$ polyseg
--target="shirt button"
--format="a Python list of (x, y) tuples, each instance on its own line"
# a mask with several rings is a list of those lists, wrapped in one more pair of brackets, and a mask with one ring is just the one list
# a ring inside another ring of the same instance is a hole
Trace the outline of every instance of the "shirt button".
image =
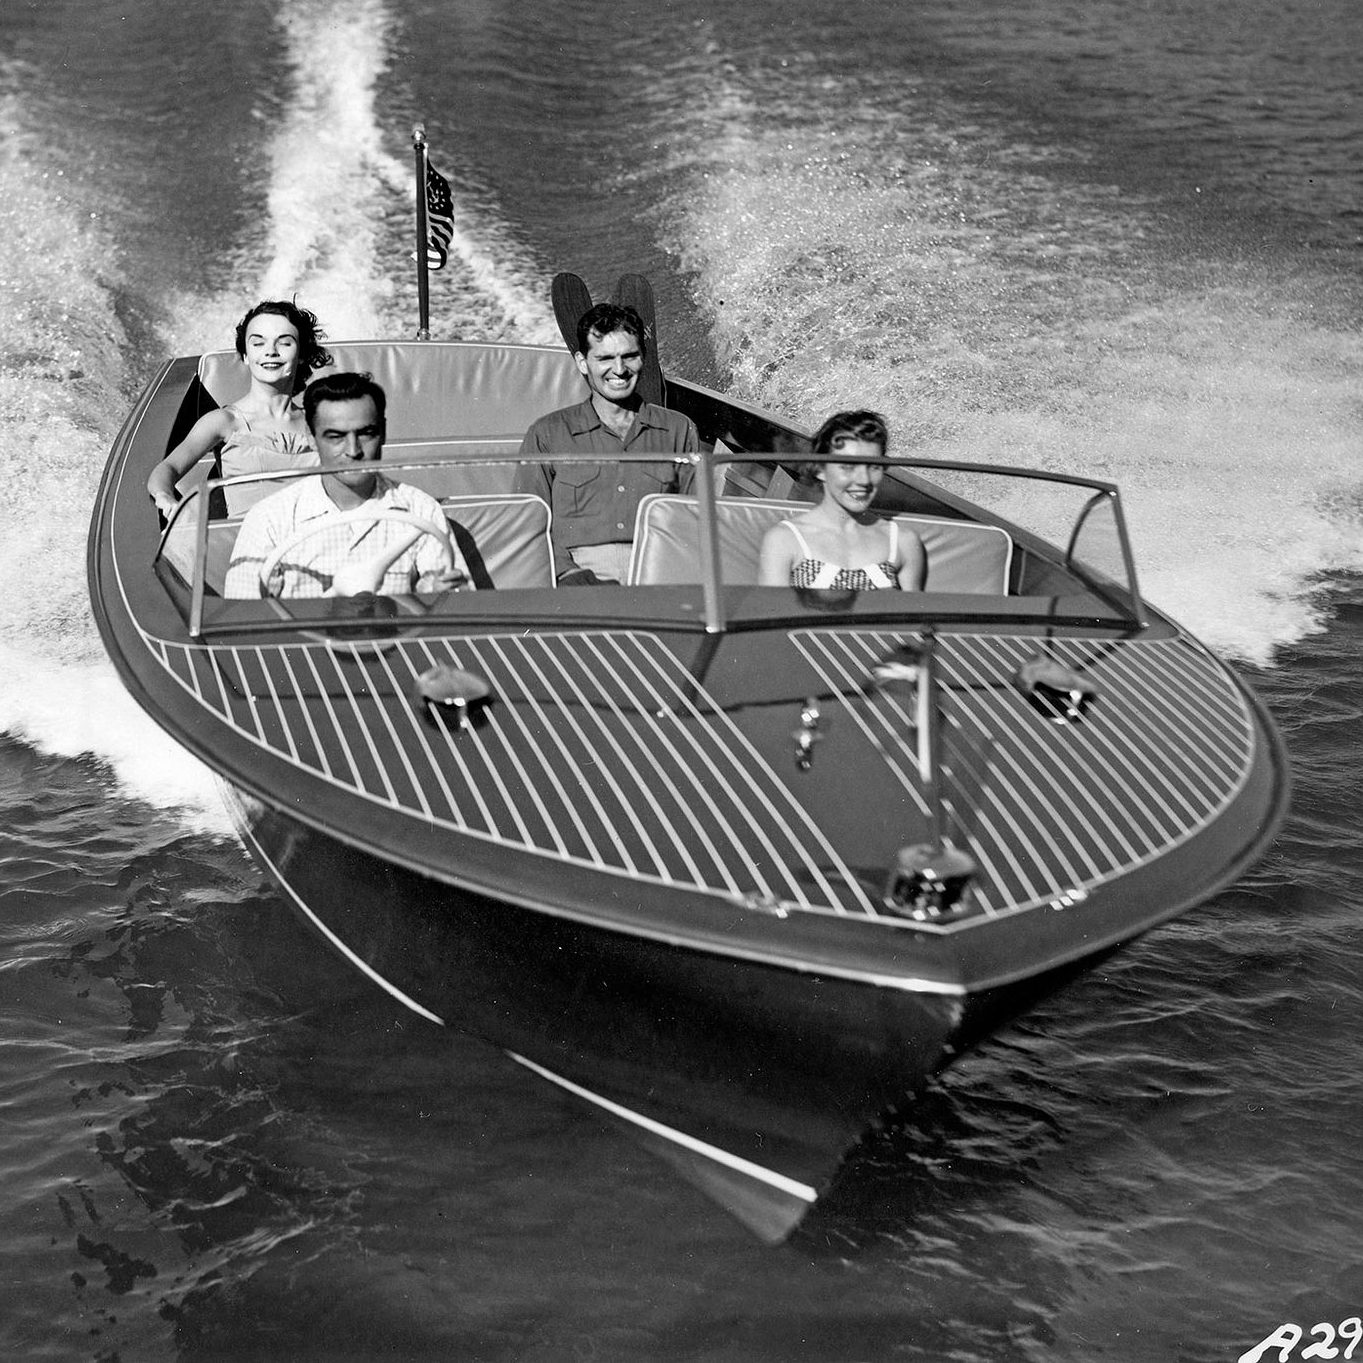
[(623, 493), (625, 490), (625, 485), (617, 485), (617, 491)]
[(617, 529), (622, 531), (625, 527), (623, 522), (617, 522)]

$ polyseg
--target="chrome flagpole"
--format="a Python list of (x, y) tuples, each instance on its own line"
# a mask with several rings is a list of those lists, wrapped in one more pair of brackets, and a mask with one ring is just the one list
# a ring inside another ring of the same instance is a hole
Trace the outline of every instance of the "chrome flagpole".
[(416, 188), (416, 250), (419, 320), (416, 340), (429, 340), (429, 230), (427, 196), (428, 172), (428, 154), (424, 124), (415, 124), (412, 133), (415, 162)]

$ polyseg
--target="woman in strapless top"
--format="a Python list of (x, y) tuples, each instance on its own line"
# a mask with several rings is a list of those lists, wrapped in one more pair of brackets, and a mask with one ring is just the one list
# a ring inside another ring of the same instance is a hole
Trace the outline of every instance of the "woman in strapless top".
[[(317, 454), (301, 408), (294, 400), (313, 371), (332, 362), (322, 343), (323, 337), (313, 313), (285, 300), (265, 300), (253, 307), (236, 326), (236, 350), (249, 371), (250, 386), (246, 396), (200, 417), (183, 441), (170, 451), (149, 476), (147, 489), (158, 509), (168, 518), (180, 500), (177, 485), (187, 472), (208, 455), (216, 456), (220, 477), (315, 466)], [(225, 488), (229, 514), (239, 513), (279, 487), (274, 481)]]
[(815, 477), (822, 485), (822, 498), (809, 511), (773, 526), (764, 536), (760, 550), (759, 584), (856, 591), (882, 588), (921, 589), (925, 570), (924, 548), (918, 534), (877, 516), (871, 509), (884, 475), (883, 460), (889, 443), (885, 420), (872, 411), (836, 412), (815, 435), (814, 453), (834, 456), (816, 468)]

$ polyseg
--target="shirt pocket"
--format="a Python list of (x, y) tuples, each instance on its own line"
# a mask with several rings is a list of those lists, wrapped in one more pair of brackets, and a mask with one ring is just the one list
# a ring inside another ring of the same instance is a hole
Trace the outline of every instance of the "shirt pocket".
[(666, 462), (634, 464), (629, 466), (630, 472), (636, 477), (640, 496), (673, 490), (677, 474), (677, 466), (671, 461)]
[(555, 501), (561, 496), (563, 504), (559, 509), (571, 513), (582, 513), (588, 510), (601, 491), (601, 479), (605, 468), (599, 463), (575, 463), (558, 466), (555, 470), (555, 481), (557, 489), (561, 490)]

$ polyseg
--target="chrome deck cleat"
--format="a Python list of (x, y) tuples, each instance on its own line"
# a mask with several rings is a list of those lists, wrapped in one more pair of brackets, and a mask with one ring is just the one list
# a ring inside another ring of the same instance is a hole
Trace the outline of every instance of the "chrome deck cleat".
[(948, 845), (923, 843), (901, 848), (886, 887), (883, 904), (890, 913), (918, 921), (937, 921), (963, 909), (961, 901), (976, 871), (975, 862), (969, 855)]
[(1036, 655), (1019, 666), (1012, 680), (1015, 687), (1041, 715), (1057, 724), (1073, 724), (1083, 720), (1098, 694), (1096, 686), (1074, 669), (1043, 655)]
[(430, 720), (443, 711), (452, 713), (456, 728), (461, 731), (472, 729), (471, 708), (488, 703), (493, 693), (490, 684), (479, 675), (456, 668), (449, 664), (437, 663), (420, 674), (414, 684), (414, 700)]

